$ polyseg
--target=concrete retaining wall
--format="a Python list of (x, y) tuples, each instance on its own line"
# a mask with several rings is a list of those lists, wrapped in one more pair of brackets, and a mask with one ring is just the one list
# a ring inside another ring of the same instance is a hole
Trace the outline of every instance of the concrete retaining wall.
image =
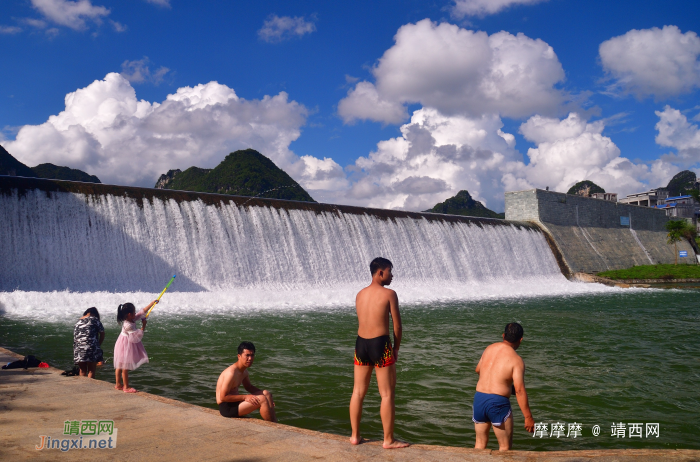
[[(571, 272), (594, 273), (614, 269), (622, 269), (634, 266), (661, 263), (675, 263), (675, 247), (666, 243), (667, 239), (665, 224), (668, 220), (663, 210), (618, 203), (548, 191), (534, 189), (525, 191), (509, 192), (505, 194), (505, 206), (506, 220), (527, 221), (537, 223), (551, 235)], [(677, 243), (678, 250), (687, 250), (688, 257), (678, 259), (679, 263), (695, 264), (694, 250), (686, 240)]]

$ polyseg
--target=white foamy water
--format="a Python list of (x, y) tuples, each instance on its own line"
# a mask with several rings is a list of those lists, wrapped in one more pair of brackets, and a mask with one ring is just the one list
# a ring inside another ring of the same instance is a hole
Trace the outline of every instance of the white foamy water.
[(214, 207), (200, 201), (144, 200), (140, 207), (134, 199), (109, 195), (92, 196), (70, 193), (48, 193), (36, 190), (23, 196), (0, 196), (0, 309), (8, 314), (57, 319), (92, 306), (109, 310), (128, 300), (143, 306), (158, 293), (173, 274), (178, 276), (158, 310), (164, 313), (184, 313), (352, 306), (356, 292), (369, 282), (368, 262), (381, 255), (394, 263), (395, 287), (403, 303), (577, 294), (612, 290), (595, 284), (571, 283), (563, 277), (543, 236), (538, 231), (509, 224), (482, 225), (421, 218), (382, 219), (378, 215), (236, 206), (233, 202)]

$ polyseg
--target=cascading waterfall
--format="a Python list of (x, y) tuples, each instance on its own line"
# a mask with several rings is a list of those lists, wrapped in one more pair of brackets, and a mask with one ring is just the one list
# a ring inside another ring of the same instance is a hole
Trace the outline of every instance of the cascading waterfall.
[(582, 285), (568, 282), (562, 275), (547, 243), (539, 230), (495, 220), (493, 224), (412, 217), (388, 219), (372, 213), (347, 213), (337, 210), (316, 211), (258, 206), (239, 206), (232, 202), (208, 205), (201, 201), (144, 200), (140, 203), (130, 197), (30, 190), (22, 194), (0, 196), (0, 310), (20, 311), (23, 304), (90, 304), (95, 295), (119, 302), (127, 294), (158, 292), (173, 273), (179, 275), (168, 297), (183, 309), (216, 309), (352, 305), (355, 292), (369, 281), (368, 263), (376, 256), (383, 256), (395, 263), (395, 287), (405, 301), (421, 302), (435, 300), (533, 295), (578, 292)]

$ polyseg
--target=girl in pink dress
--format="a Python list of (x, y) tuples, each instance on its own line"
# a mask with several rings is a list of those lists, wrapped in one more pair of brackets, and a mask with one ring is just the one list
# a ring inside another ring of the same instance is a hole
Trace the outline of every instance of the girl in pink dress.
[[(136, 393), (136, 389), (128, 387), (128, 371), (137, 369), (141, 365), (149, 362), (147, 354), (141, 341), (144, 333), (145, 327), (147, 322), (145, 316), (147, 312), (158, 301), (154, 301), (137, 313), (135, 307), (132, 303), (126, 303), (118, 306), (117, 320), (122, 326), (122, 330), (116, 342), (114, 349), (114, 363), (116, 382), (115, 389), (122, 390), (127, 393)], [(141, 329), (137, 328), (135, 322), (141, 319), (142, 325)]]

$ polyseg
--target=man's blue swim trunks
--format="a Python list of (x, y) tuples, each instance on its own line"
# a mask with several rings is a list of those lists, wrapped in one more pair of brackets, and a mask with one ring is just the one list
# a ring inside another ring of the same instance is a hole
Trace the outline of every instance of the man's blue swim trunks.
[(508, 418), (512, 413), (510, 399), (501, 395), (481, 393), (477, 391), (474, 396), (473, 409), (473, 416), (472, 420), (476, 423), (490, 423), (495, 426), (500, 427)]

